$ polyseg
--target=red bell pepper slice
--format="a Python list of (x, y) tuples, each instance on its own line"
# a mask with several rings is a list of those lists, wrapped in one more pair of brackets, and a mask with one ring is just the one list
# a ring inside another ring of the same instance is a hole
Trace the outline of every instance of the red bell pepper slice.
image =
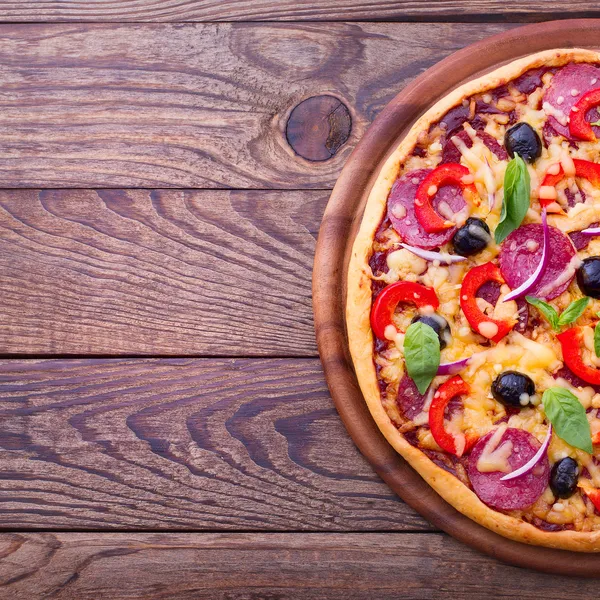
[[(575, 170), (575, 176), (583, 178), (587, 180), (595, 186), (600, 187), (600, 164), (580, 159), (573, 159)], [(558, 163), (559, 171), (555, 174), (546, 173), (541, 185), (546, 186), (555, 187), (565, 176), (562, 166)], [(557, 209), (550, 206), (557, 202), (554, 200), (540, 198), (540, 204), (542, 208), (547, 208), (549, 212), (563, 212), (561, 208), (556, 203)]]
[(510, 332), (518, 321), (514, 319), (504, 320), (493, 319), (482, 312), (477, 305), (476, 296), (478, 289), (487, 282), (492, 281), (501, 284), (505, 283), (499, 268), (494, 263), (489, 262), (473, 268), (464, 277), (460, 293), (460, 305), (467, 320), (474, 331), (497, 343)]
[(594, 385), (600, 385), (600, 370), (586, 365), (583, 361), (581, 346), (583, 342), (583, 333), (581, 327), (573, 327), (560, 334), (557, 336), (562, 348), (563, 359), (568, 368), (576, 375), (588, 383)]
[(445, 410), (451, 400), (460, 395), (468, 395), (470, 391), (469, 387), (460, 376), (456, 375), (441, 385), (435, 393), (429, 411), (429, 424), (431, 432), (437, 444), (444, 450), (449, 453), (459, 457), (470, 450), (476, 442), (479, 437), (469, 434), (467, 434), (462, 438), (447, 431), (444, 424), (444, 416)]
[(427, 306), (431, 306), (435, 311), (439, 306), (439, 300), (434, 290), (421, 284), (407, 281), (399, 281), (384, 288), (382, 292), (378, 295), (373, 305), (370, 318), (372, 330), (378, 338), (385, 340), (385, 330), (387, 326), (393, 324), (392, 318), (398, 304), (402, 302), (415, 304), (419, 308)]
[(595, 507), (597, 511), (600, 511), (600, 489), (595, 488), (586, 482), (579, 481), (578, 486), (586, 495), (591, 501)]
[(572, 136), (585, 141), (595, 141), (596, 137), (590, 123), (585, 118), (588, 111), (596, 106), (600, 105), (600, 87), (586, 92), (571, 109), (569, 116), (569, 131)]
[(417, 190), (415, 198), (415, 214), (418, 221), (427, 233), (436, 233), (455, 226), (454, 222), (442, 218), (434, 209), (432, 205), (432, 199), (440, 188), (445, 185), (455, 185), (462, 188), (466, 201), (478, 205), (480, 201), (476, 188), (472, 180), (472, 175), (468, 168), (458, 163), (446, 163), (437, 167), (422, 181)]

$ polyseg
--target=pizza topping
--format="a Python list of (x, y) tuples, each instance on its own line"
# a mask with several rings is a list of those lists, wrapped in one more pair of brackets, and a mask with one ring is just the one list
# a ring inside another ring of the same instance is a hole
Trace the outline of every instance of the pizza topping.
[(536, 467), (542, 459), (546, 458), (547, 451), (552, 437), (552, 424), (548, 428), (546, 436), (541, 446), (533, 457), (524, 465), (508, 474), (501, 477), (501, 481), (505, 481), (517, 478), (527, 473)]
[(494, 432), (485, 445), (483, 450), (477, 461), (477, 468), (479, 472), (484, 473), (498, 471), (508, 473), (511, 469), (508, 459), (513, 450), (513, 445), (510, 440), (504, 441), (501, 445), (500, 442), (507, 428), (507, 424), (503, 422)]
[[(438, 233), (427, 233), (417, 220), (415, 213), (415, 195), (420, 183), (432, 172), (428, 169), (420, 169), (407, 173), (398, 179), (392, 187), (388, 200), (388, 216), (394, 229), (401, 237), (403, 242), (410, 245), (429, 250), (441, 247), (452, 239), (455, 229), (450, 228)], [(464, 209), (466, 204), (460, 189), (455, 186), (443, 186), (432, 200), (433, 207), (437, 210), (442, 202), (455, 214)]]
[[(549, 229), (547, 223), (546, 209), (542, 209), (542, 233), (543, 231), (541, 254), (538, 265), (530, 276), (518, 287), (505, 296), (504, 301), (508, 301), (513, 299), (520, 298), (530, 293), (539, 283), (543, 277), (548, 263), (549, 251)], [(536, 240), (530, 239), (525, 244), (525, 249), (531, 253), (535, 253), (540, 249), (540, 245)]]
[[(543, 455), (535, 467), (522, 475), (508, 480), (501, 480), (505, 474), (504, 470), (486, 471), (482, 472), (478, 468), (479, 459), (483, 455), (489, 441), (496, 433), (496, 429), (480, 439), (473, 449), (469, 458), (468, 471), (469, 478), (475, 492), (482, 501), (493, 508), (501, 510), (521, 510), (530, 506), (541, 496), (548, 484), (550, 468), (547, 454)], [(509, 428), (504, 430), (497, 443), (499, 448), (504, 443), (510, 442), (512, 446), (512, 451), (506, 460), (510, 471), (514, 471), (527, 464), (531, 459), (535, 457), (540, 447), (539, 441), (532, 435), (523, 429)]]
[(437, 313), (431, 313), (433, 314), (421, 315), (417, 315), (412, 319), (411, 323), (421, 322), (430, 327), (434, 330), (439, 339), (440, 345), (440, 349), (444, 349), (447, 345), (451, 343), (452, 339), (449, 325), (446, 319)]
[[(572, 116), (571, 110), (585, 93), (596, 86), (600, 75), (600, 70), (596, 67), (589, 64), (573, 63), (565, 66), (556, 73), (544, 95), (544, 101), (543, 108), (548, 116), (548, 122), (557, 133), (570, 140), (576, 139), (571, 133), (569, 127), (569, 117)], [(594, 121), (598, 120), (598, 112), (593, 108), (586, 116), (588, 120)], [(600, 133), (600, 129), (596, 130)]]
[(594, 298), (600, 298), (600, 256), (593, 256), (583, 260), (580, 266), (577, 270), (577, 281), (580, 288), (583, 293)]
[[(516, 289), (529, 279), (539, 265), (542, 257), (543, 249), (548, 246), (547, 264), (543, 273), (536, 285), (528, 290), (531, 296), (553, 299), (563, 293), (569, 286), (575, 274), (575, 267), (578, 263), (575, 249), (569, 237), (556, 228), (549, 225), (549, 245), (544, 245), (544, 227), (540, 224), (528, 224), (520, 227), (508, 236), (502, 245), (499, 261), (501, 273), (508, 284), (512, 289)], [(530, 250), (532, 240), (538, 243), (538, 247), (534, 251)]]
[(554, 464), (551, 471), (550, 480), (550, 487), (553, 493), (557, 498), (566, 499), (573, 495), (577, 488), (579, 469), (578, 463), (572, 457), (565, 457)]
[(486, 248), (491, 241), (491, 236), (489, 226), (481, 219), (472, 217), (467, 219), (465, 225), (458, 229), (455, 234), (452, 241), (455, 252), (463, 257), (471, 256), (480, 252)]
[(522, 158), (517, 154), (509, 163), (504, 174), (504, 196), (500, 221), (494, 233), (495, 243), (500, 243), (512, 232), (520, 226), (530, 207), (530, 176), (526, 165)]
[(423, 412), (427, 396), (426, 394), (420, 394), (414, 382), (408, 375), (403, 376), (398, 385), (397, 402), (398, 407), (403, 416), (412, 421)]
[(587, 228), (583, 230), (571, 232), (568, 234), (571, 240), (577, 251), (585, 250), (588, 246), (592, 237), (600, 236), (600, 227), (598, 227), (598, 222), (594, 222)]
[(468, 366), (470, 362), (478, 356), (483, 354), (483, 352), (474, 354), (470, 357), (458, 360), (450, 363), (440, 364), (438, 368), (437, 375), (452, 375), (456, 374)]
[(516, 153), (523, 158), (527, 163), (532, 163), (541, 156), (542, 150), (542, 144), (539, 135), (528, 123), (520, 122), (507, 130), (505, 134), (504, 143), (509, 156), (513, 158)]
[(393, 325), (393, 316), (399, 303), (410, 303), (415, 305), (419, 308), (426, 307), (432, 307), (433, 311), (439, 307), (439, 301), (434, 290), (421, 284), (407, 281), (400, 281), (386, 287), (378, 296), (373, 304), (371, 312), (371, 327), (376, 336), (381, 339), (386, 339), (386, 328)]
[(416, 385), (421, 394), (425, 393), (431, 382), (436, 375), (440, 362), (440, 341), (436, 332), (432, 327), (422, 322), (414, 322), (408, 328), (404, 337), (403, 349), (407, 372)]
[(468, 435), (458, 431), (450, 431), (445, 424), (445, 413), (450, 401), (457, 397), (469, 394), (469, 387), (460, 376), (456, 375), (448, 380), (438, 388), (434, 395), (429, 411), (429, 424), (432, 436), (438, 445), (444, 450), (449, 453), (460, 457), (471, 448), (476, 441), (478, 437), (470, 434)]
[(498, 142), (494, 137), (484, 131), (480, 131), (470, 128), (473, 133), (472, 135), (466, 130), (460, 131), (445, 141), (442, 150), (442, 156), (441, 163), (459, 163), (462, 155), (465, 154), (465, 149), (472, 149), (474, 142), (474, 137), (479, 138), (484, 145), (495, 155), (498, 160), (508, 160), (508, 155), (506, 151)]
[(491, 390), (494, 399), (506, 406), (510, 406), (519, 408), (530, 405), (532, 397), (535, 395), (535, 385), (533, 381), (529, 376), (517, 371), (505, 371), (498, 376), (494, 381), (492, 385)]
[(415, 247), (402, 243), (400, 245), (414, 254), (419, 257), (429, 261), (448, 264), (461, 262), (467, 259), (462, 256), (454, 255), (447, 253), (436, 252)]
[[(546, 191), (542, 196), (542, 188), (547, 189), (551, 187), (556, 187), (566, 177), (579, 177), (587, 180), (596, 187), (600, 187), (600, 165), (590, 161), (578, 159), (572, 159), (566, 155), (561, 162), (551, 166), (547, 171), (539, 191), (540, 205), (547, 208), (548, 212), (564, 212), (561, 206), (556, 202), (556, 198), (552, 199)], [(576, 204), (575, 197), (571, 191), (572, 199), (572, 205)], [(570, 206), (571, 202), (567, 196)], [(567, 189), (565, 193), (571, 190)], [(581, 195), (581, 191), (577, 192)]]
[(491, 281), (503, 284), (504, 280), (500, 271), (493, 263), (489, 262), (473, 268), (468, 272), (463, 280), (460, 293), (460, 305), (463, 312), (472, 329), (483, 336), (497, 343), (513, 328), (517, 321), (515, 319), (499, 320), (491, 318), (480, 309), (477, 303), (476, 293), (486, 283)]
[[(461, 188), (464, 196), (470, 204), (478, 205), (480, 201), (477, 191), (473, 182), (465, 182), (464, 178), (471, 175), (467, 167), (456, 163), (447, 163), (439, 166), (427, 175), (417, 189), (414, 202), (416, 219), (427, 233), (438, 233), (455, 226), (455, 222), (441, 216), (435, 209), (432, 198), (444, 187), (453, 186)], [(438, 204), (438, 212), (442, 206)]]
[(585, 364), (582, 354), (583, 334), (583, 327), (573, 327), (558, 335), (558, 339), (561, 345), (563, 355), (563, 359), (567, 367), (579, 378), (589, 384), (600, 386), (600, 370)]
[[(590, 121), (598, 121), (589, 113), (600, 104), (600, 87), (589, 91), (583, 94), (571, 109), (569, 125), (569, 129), (570, 135), (574, 138), (589, 141), (594, 141), (597, 139), (591, 125)], [(587, 120), (589, 114), (591, 119)], [(597, 116), (597, 111), (593, 111), (595, 112)]]

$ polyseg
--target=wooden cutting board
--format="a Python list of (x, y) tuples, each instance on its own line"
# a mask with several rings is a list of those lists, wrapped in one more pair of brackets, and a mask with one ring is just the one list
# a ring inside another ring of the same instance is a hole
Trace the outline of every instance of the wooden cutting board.
[(501, 537), (464, 516), (443, 500), (389, 445), (370, 416), (357, 382), (348, 349), (344, 315), (347, 267), (351, 249), (369, 193), (380, 167), (420, 115), (438, 100), (463, 83), (520, 57), (551, 48), (578, 47), (600, 49), (600, 19), (577, 19), (534, 24), (513, 29), (466, 47), (443, 60), (425, 72), (398, 94), (378, 116), (349, 158), (334, 188), (323, 218), (316, 251), (313, 279), (313, 300), (317, 341), (329, 388), (337, 409), (353, 440), (377, 472), (400, 497), (432, 523), (470, 546), (508, 563), (554, 573), (583, 576), (600, 576), (600, 554), (584, 554), (527, 545)]

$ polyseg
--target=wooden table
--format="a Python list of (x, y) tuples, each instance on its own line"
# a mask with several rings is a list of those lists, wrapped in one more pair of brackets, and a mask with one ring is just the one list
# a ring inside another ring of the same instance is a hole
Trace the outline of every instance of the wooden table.
[(330, 401), (316, 352), (311, 313), (311, 270), (316, 236), (330, 190), (352, 148), (381, 108), (415, 75), (462, 46), (525, 21), (599, 14), (600, 4), (581, 1), (510, 3), (498, 0), (392, 1), (327, 0), (315, 1), (132, 0), (0, 3), (0, 291), (0, 412), (0, 597), (13, 599), (225, 598), (229, 599), (501, 597), (559, 599), (596, 595), (597, 583), (522, 571), (476, 553), (436, 530), (391, 493), (353, 446)]

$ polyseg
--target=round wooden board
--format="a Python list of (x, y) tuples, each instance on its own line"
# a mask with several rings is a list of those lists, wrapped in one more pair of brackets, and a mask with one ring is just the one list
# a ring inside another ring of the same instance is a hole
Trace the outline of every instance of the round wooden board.
[(378, 116), (349, 158), (334, 188), (323, 218), (317, 245), (313, 278), (313, 299), (318, 347), (330, 391), (337, 409), (353, 440), (378, 473), (399, 496), (433, 524), (472, 547), (511, 564), (553, 573), (584, 576), (600, 576), (600, 554), (585, 554), (531, 546), (504, 538), (470, 520), (444, 501), (389, 445), (370, 416), (357, 382), (348, 349), (344, 315), (347, 267), (351, 249), (369, 193), (380, 167), (420, 115), (439, 99), (463, 83), (518, 58), (546, 49), (576, 47), (599, 49), (600, 45), (600, 19), (576, 19), (543, 23), (516, 28), (471, 45), (451, 55), (422, 74), (396, 96)]

